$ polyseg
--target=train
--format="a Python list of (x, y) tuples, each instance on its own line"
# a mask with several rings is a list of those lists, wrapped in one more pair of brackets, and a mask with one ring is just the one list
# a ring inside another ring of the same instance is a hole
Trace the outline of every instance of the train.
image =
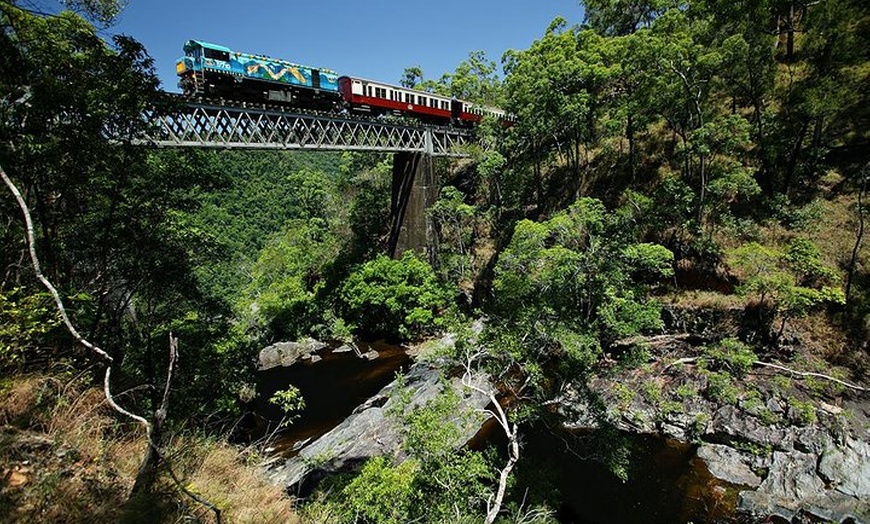
[(179, 86), (185, 95), (191, 97), (224, 99), (234, 101), (269, 104), (315, 111), (346, 111), (354, 114), (375, 116), (390, 115), (409, 117), (425, 123), (444, 125), (450, 124), (471, 127), (477, 124), (487, 115), (507, 124), (513, 120), (503, 109), (376, 81), (340, 74), (330, 69), (313, 67), (267, 56), (234, 51), (227, 47), (198, 40), (188, 40), (183, 47), (185, 55), (176, 61), (176, 72), (179, 77)]

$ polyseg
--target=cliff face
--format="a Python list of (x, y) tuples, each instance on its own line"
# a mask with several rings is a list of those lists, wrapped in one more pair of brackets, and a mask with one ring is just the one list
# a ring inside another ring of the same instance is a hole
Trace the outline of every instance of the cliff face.
[[(837, 370), (801, 376), (779, 369), (755, 365), (743, 374), (716, 367), (707, 349), (723, 338), (747, 333), (741, 311), (702, 312), (672, 310), (667, 315), (671, 333), (628, 340), (614, 346), (610, 369), (604, 369), (588, 382), (588, 392), (568, 394), (559, 407), (571, 431), (598, 426), (604, 421), (628, 433), (657, 435), (697, 444), (696, 456), (703, 461), (711, 474), (738, 495), (732, 503), (740, 513), (759, 519), (776, 515), (791, 522), (805, 515), (834, 522), (870, 522), (870, 440), (868, 436), (870, 401), (866, 389), (853, 389), (821, 376)], [(803, 342), (799, 333), (790, 334), (787, 346), (773, 347), (764, 357), (790, 369), (805, 369), (813, 351)]]

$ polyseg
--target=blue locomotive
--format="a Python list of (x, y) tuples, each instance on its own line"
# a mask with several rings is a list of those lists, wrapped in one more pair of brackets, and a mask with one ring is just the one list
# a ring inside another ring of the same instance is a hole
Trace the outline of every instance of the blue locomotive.
[(196, 40), (188, 40), (184, 46), (185, 55), (176, 62), (176, 71), (180, 78), (179, 85), (186, 95), (289, 104), (310, 108), (329, 110), (342, 101), (338, 86), (338, 73), (324, 68), (315, 68), (265, 56), (236, 52), (226, 47)]

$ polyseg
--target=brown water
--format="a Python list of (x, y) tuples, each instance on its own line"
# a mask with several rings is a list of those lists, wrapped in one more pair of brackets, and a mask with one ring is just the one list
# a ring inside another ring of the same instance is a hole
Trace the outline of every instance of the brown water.
[[(624, 435), (631, 451), (627, 480), (622, 481), (600, 462), (592, 459), (597, 450), (582, 436), (565, 432), (551, 432), (541, 427), (526, 430), (523, 452), (527, 470), (519, 474), (518, 490), (540, 490), (542, 499), (555, 492), (559, 522), (566, 524), (622, 523), (627, 524), (721, 523), (734, 522), (733, 510), (736, 504), (736, 491), (713, 479), (703, 462), (695, 457), (695, 446), (677, 441), (642, 435)], [(547, 472), (543, 477), (535, 472)], [(528, 465), (534, 465), (531, 474)]]
[(287, 368), (280, 367), (260, 372), (258, 378), (258, 396), (254, 410), (262, 419), (258, 434), (262, 435), (271, 433), (282, 416), (282, 411), (267, 401), (275, 391), (285, 389), (291, 384), (299, 389), (307, 406), (290, 426), (277, 432), (271, 445), (282, 456), (292, 456), (294, 446), (309, 439), (315, 439), (332, 429), (353, 412), (353, 410), (393, 380), (397, 372), (407, 369), (410, 359), (404, 348), (380, 342), (357, 344), (362, 354), (372, 350), (378, 351), (378, 358), (372, 361), (357, 356), (354, 352), (334, 353), (334, 346), (317, 353), (323, 360), (316, 362), (306, 359)]

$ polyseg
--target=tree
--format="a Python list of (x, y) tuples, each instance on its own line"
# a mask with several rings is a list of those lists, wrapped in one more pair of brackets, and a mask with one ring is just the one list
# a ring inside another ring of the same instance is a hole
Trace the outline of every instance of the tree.
[(644, 27), (651, 25), (653, 21), (667, 9), (681, 6), (685, 3), (678, 0), (581, 0), (584, 9), (585, 23), (602, 34), (610, 36), (619, 36), (633, 33)]
[(484, 51), (471, 51), (468, 59), (463, 61), (458, 65), (453, 73), (445, 73), (438, 82), (443, 85), (450, 96), (460, 99), (498, 107), (502, 105), (502, 88), (500, 79), (497, 74), (497, 67), (495, 62), (488, 60)]
[(454, 187), (449, 186), (442, 188), (440, 197), (431, 207), (428, 212), (436, 225), (439, 235), (439, 252), (438, 257), (440, 270), (445, 273), (448, 281), (457, 282), (471, 278), (472, 246), (474, 235), (474, 219), (476, 208), (464, 202), (462, 193)]
[(401, 259), (395, 260), (383, 255), (361, 265), (346, 279), (339, 293), (339, 298), (345, 318), (354, 320), (362, 332), (371, 335), (398, 338), (411, 338), (432, 329), (438, 311), (448, 305), (449, 299), (448, 291), (438, 281), (434, 271), (428, 263), (419, 259), (410, 251), (406, 251)]
[(838, 279), (834, 270), (823, 263), (817, 247), (806, 239), (793, 238), (782, 251), (752, 242), (729, 252), (728, 263), (739, 270), (742, 282), (737, 291), (742, 294), (755, 297), (758, 302), (780, 316), (781, 322), (776, 337), (781, 337), (787, 321), (792, 318), (804, 316), (826, 304), (845, 304), (845, 295), (837, 285)]
[(325, 275), (339, 253), (340, 244), (337, 236), (322, 219), (314, 218), (308, 220), (300, 219), (289, 221), (282, 232), (263, 248), (251, 269), (251, 280), (244, 291), (244, 296), (238, 309), (240, 317), (248, 320), (251, 329), (267, 340), (308, 336), (317, 325), (323, 322), (327, 306), (323, 304), (320, 294), (324, 289)]
[(403, 73), (403, 75), (400, 81), (400, 85), (407, 88), (415, 88), (423, 79), (423, 69), (418, 65), (416, 66), (406, 67)]

